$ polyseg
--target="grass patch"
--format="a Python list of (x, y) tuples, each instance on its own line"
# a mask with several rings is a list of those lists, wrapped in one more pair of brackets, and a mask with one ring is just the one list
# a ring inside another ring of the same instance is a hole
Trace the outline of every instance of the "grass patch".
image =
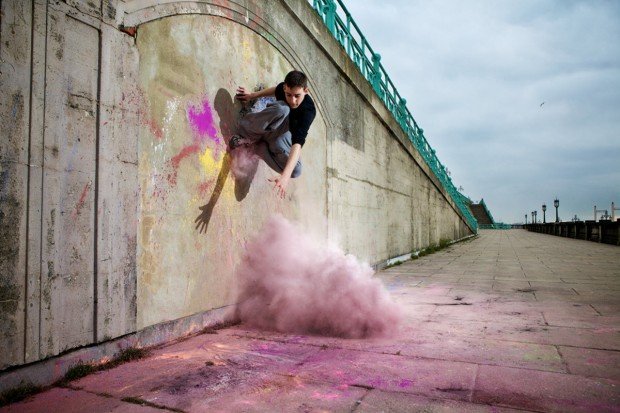
[(444, 249), (451, 245), (452, 241), (448, 239), (443, 238), (439, 240), (439, 244), (432, 243), (425, 248), (417, 252), (413, 251), (411, 259), (417, 259)]
[(149, 350), (136, 348), (128, 348), (123, 350), (111, 360), (105, 363), (100, 364), (90, 363), (83, 363), (81, 362), (69, 369), (63, 378), (56, 382), (55, 385), (64, 386), (71, 382), (82, 378), (96, 372), (102, 371), (116, 367), (127, 362), (138, 360), (146, 357), (150, 354)]
[(439, 247), (441, 249), (443, 249), (449, 246), (451, 242), (451, 240), (442, 238), (441, 240), (440, 238)]
[(383, 269), (386, 269), (401, 265), (404, 262), (402, 261), (397, 261), (393, 263), (384, 267)]
[(99, 370), (98, 366), (91, 364), (79, 363), (68, 370), (62, 380), (64, 384), (84, 377), (93, 373)]
[(147, 350), (142, 348), (134, 348), (130, 347), (122, 351), (109, 363), (114, 363), (117, 365), (124, 363), (141, 359), (146, 357), (151, 353)]
[(0, 394), (0, 407), (23, 400), (29, 396), (39, 392), (42, 388), (40, 386), (36, 386), (31, 383), (27, 382), (22, 382), (19, 386), (5, 391)]

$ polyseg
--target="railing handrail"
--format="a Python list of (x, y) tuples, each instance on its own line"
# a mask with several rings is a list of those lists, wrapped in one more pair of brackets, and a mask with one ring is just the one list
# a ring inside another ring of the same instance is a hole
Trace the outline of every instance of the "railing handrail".
[[(380, 55), (373, 50), (341, 0), (307, 0), (312, 2), (313, 7), (322, 19), (328, 29), (345, 50), (362, 74), (370, 83), (377, 94), (381, 99), (435, 175), (439, 180), (474, 232), (478, 231), (478, 223), (469, 209), (465, 204), (453, 183), (445, 167), (440, 161), (424, 135), (423, 131), (416, 122), (406, 104), (406, 100), (402, 98), (380, 61)], [(337, 11), (338, 5), (346, 17), (344, 22)], [(357, 42), (354, 35), (360, 39), (361, 45)], [(351, 26), (355, 31), (351, 32)]]

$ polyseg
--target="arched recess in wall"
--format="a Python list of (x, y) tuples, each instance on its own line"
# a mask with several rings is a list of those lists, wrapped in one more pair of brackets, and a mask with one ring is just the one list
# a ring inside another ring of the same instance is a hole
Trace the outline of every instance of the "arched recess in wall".
[(120, 25), (127, 28), (137, 28), (141, 25), (158, 19), (180, 15), (197, 14), (216, 16), (230, 20), (247, 27), (258, 34), (278, 50), (288, 60), (292, 67), (297, 68), (309, 75), (310, 89), (318, 110), (327, 127), (331, 128), (333, 124), (329, 112), (325, 111), (325, 100), (316, 84), (304, 60), (287, 38), (281, 34), (281, 30), (262, 17), (266, 13), (265, 6), (266, 2), (261, 1), (253, 3), (254, 7), (250, 7), (231, 1), (196, 1), (192, 3), (181, 1), (173, 1), (162, 4), (157, 0), (131, 0), (119, 5), (118, 13)]

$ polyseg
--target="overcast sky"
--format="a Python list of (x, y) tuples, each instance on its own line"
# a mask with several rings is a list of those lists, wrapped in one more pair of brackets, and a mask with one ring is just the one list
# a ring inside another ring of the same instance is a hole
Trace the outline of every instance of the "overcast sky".
[(520, 222), (535, 209), (542, 220), (541, 204), (548, 204), (547, 217), (555, 218), (553, 199), (557, 195), (560, 201), (559, 216), (567, 221), (576, 214), (582, 219), (593, 219), (593, 205), (609, 210), (612, 201), (620, 205), (620, 1), (520, 0), (439, 0), (345, 0), (345, 4), (371, 45), (382, 57), (382, 62), (441, 161), (451, 171), (454, 184), (476, 202), (483, 197), (496, 221)]

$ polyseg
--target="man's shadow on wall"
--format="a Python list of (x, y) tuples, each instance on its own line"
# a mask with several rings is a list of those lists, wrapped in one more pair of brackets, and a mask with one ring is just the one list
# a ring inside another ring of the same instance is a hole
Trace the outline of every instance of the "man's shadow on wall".
[[(258, 167), (258, 158), (254, 156), (249, 156), (240, 152), (249, 150), (245, 148), (238, 148), (231, 152), (227, 150), (224, 156), (221, 169), (218, 175), (215, 187), (207, 204), (199, 207), (201, 211), (200, 215), (195, 219), (196, 229), (201, 233), (206, 233), (211, 219), (214, 208), (218, 201), (232, 167), (233, 171), (238, 173), (234, 176), (235, 182), (235, 196), (237, 201), (241, 202), (247, 195)], [(226, 89), (220, 88), (217, 93), (214, 102), (214, 109), (218, 114), (220, 121), (220, 130), (226, 144), (231, 137), (235, 133), (242, 108), (241, 103), (235, 102), (233, 98)], [(244, 161), (244, 166), (238, 163)], [(240, 167), (244, 170), (239, 171)]]

